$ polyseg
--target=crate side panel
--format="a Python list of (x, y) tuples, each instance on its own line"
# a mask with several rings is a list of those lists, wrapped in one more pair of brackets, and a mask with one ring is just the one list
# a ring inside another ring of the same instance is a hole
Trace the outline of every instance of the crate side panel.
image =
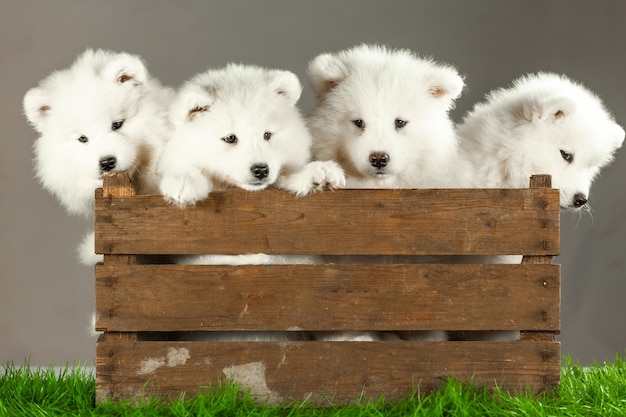
[(328, 265), (201, 266), (197, 265), (97, 265), (96, 270), (96, 295), (97, 329), (112, 331), (122, 331), (305, 330), (522, 330), (560, 331), (560, 265), (448, 265), (426, 264), (398, 265)]
[(265, 190), (256, 194), (240, 190), (216, 191), (195, 206), (183, 209), (166, 204), (161, 196), (141, 196), (122, 198), (96, 198), (95, 221), (96, 252), (107, 254), (192, 254), (211, 253), (234, 254), (240, 253), (358, 255), (415, 254), (447, 255), (452, 254), (502, 254), (555, 255), (559, 253), (559, 199), (557, 189), (419, 189), (355, 190), (343, 189), (298, 198), (279, 190)]
[(498, 386), (510, 391), (529, 390), (539, 392), (558, 385), (560, 377), (560, 345), (556, 342), (525, 342), (503, 343), (459, 342), (288, 342), (284, 343), (264, 342), (233, 343), (227, 342), (103, 342), (98, 342), (96, 365), (99, 401), (107, 399), (139, 398), (155, 394), (178, 398), (182, 390), (191, 395), (208, 386), (227, 380), (236, 381), (245, 389), (250, 390), (260, 401), (286, 402), (290, 399), (305, 399), (318, 404), (327, 404), (326, 397), (334, 403), (346, 403), (362, 397), (376, 399), (383, 395), (389, 400), (402, 399), (416, 387), (423, 393), (439, 388), (449, 376), (489, 387)]

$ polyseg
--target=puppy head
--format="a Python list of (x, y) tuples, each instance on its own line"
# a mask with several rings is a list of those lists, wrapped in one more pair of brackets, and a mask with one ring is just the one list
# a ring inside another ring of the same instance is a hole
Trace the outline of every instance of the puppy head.
[(323, 54), (312, 60), (309, 66), (309, 73), (319, 102), (310, 115), (309, 124), (315, 139), (314, 148), (315, 157), (319, 159), (334, 159), (339, 161), (349, 176), (384, 179), (403, 173), (411, 166), (415, 166), (421, 160), (439, 160), (439, 156), (456, 151), (456, 144), (448, 112), (463, 89), (463, 79), (454, 68), (423, 59), (406, 50), (391, 50), (378, 46), (363, 45), (337, 54)]
[(140, 58), (125, 54), (117, 54), (101, 50), (95, 51), (87, 50), (69, 68), (55, 72), (26, 93), (24, 97), (24, 112), (28, 120), (41, 135), (35, 142), (35, 160), (37, 177), (45, 188), (57, 196), (71, 213), (87, 213), (91, 211), (94, 189), (100, 186), (103, 172), (127, 170), (132, 174), (137, 164), (137, 158), (144, 144), (142, 134), (146, 124), (139, 116), (144, 108), (141, 104), (147, 73)]
[(274, 183), (281, 173), (308, 162), (310, 150), (310, 138), (296, 105), (301, 93), (301, 85), (295, 74), (287, 71), (265, 69), (253, 66), (232, 64), (222, 69), (208, 71), (195, 77), (182, 87), (172, 107), (171, 119), (176, 127), (174, 138), (168, 146), (170, 154), (167, 158), (170, 170), (175, 170), (172, 165), (192, 162), (195, 166), (219, 183), (249, 190), (263, 189)]
[(511, 89), (499, 91), (491, 96), (494, 106), (501, 106), (500, 118), (510, 129), (509, 137), (502, 144), (507, 150), (508, 170), (511, 176), (516, 178), (514, 186), (526, 186), (528, 177), (534, 173), (551, 174), (553, 187), (559, 189), (561, 194), (561, 207), (568, 209), (586, 208), (591, 185), (601, 170), (613, 160), (614, 154), (622, 145), (624, 138), (624, 129), (616, 123), (599, 98), (580, 84), (557, 74), (542, 73), (525, 76), (516, 81)]

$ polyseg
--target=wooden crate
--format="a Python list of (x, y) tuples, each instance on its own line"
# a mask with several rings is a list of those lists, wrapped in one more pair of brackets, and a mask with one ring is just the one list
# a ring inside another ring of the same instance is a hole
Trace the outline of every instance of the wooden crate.
[[(553, 339), (560, 329), (560, 266), (550, 263), (559, 252), (559, 195), (546, 176), (534, 176), (529, 189), (443, 189), (333, 190), (297, 199), (284, 191), (270, 190), (254, 193), (236, 190), (214, 192), (194, 207), (182, 209), (166, 204), (161, 196), (136, 196), (125, 174), (106, 176), (103, 188), (95, 194), (95, 251), (104, 255), (104, 263), (96, 266), (96, 329), (105, 332), (97, 343), (96, 364), (97, 400), (145, 397), (150, 395), (179, 396), (182, 390), (190, 394), (231, 378), (265, 401), (276, 402), (305, 398), (316, 403), (345, 403), (360, 398), (400, 399), (416, 388), (425, 393), (440, 386), (448, 376), (505, 389), (543, 391), (560, 383), (560, 344)], [(453, 331), (522, 330), (520, 342), (457, 341), (437, 342), (405, 341), (361, 342), (234, 342), (172, 341), (172, 333), (183, 331), (295, 330), (317, 331), (336, 330), (448, 330)], [(521, 264), (342, 264), (211, 266), (137, 263), (137, 255), (212, 254), (258, 253), (276, 254), (391, 255), (468, 255), (525, 254)]]

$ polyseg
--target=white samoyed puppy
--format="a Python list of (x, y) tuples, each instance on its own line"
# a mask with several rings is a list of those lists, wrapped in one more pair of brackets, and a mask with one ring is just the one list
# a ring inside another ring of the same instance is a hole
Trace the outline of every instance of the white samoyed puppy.
[[(311, 162), (311, 150), (312, 138), (296, 105), (302, 90), (297, 76), (290, 71), (266, 69), (256, 66), (231, 64), (222, 69), (210, 70), (196, 76), (182, 86), (172, 106), (170, 117), (176, 127), (172, 139), (165, 147), (158, 166), (161, 177), (160, 189), (166, 200), (183, 208), (207, 197), (212, 190), (234, 188), (255, 191), (274, 186), (302, 195), (329, 187), (341, 187), (345, 185), (344, 173), (336, 162)], [(314, 263), (314, 257), (252, 254), (234, 256), (213, 254), (178, 258), (177, 263), (194, 264), (278, 264)], [(302, 332), (263, 332), (201, 333), (184, 334), (185, 339), (217, 340), (299, 340), (305, 336)]]
[(296, 105), (300, 97), (302, 88), (296, 75), (288, 71), (266, 69), (249, 65), (231, 64), (222, 69), (210, 70), (194, 77), (181, 88), (172, 106), (170, 116), (176, 129), (170, 142), (166, 145), (159, 163), (161, 177), (160, 190), (166, 200), (183, 207), (206, 198), (212, 190), (236, 187), (255, 192), (273, 185), (301, 196), (327, 187), (342, 187), (345, 183), (344, 173), (336, 162), (311, 162), (311, 136)]
[(392, 50), (382, 46), (362, 45), (333, 54), (324, 52), (309, 63), (309, 73), (318, 101), (307, 120), (314, 139), (314, 160), (337, 160), (346, 172), (347, 186), (353, 188), (402, 188), (452, 186), (450, 172), (457, 158), (457, 141), (453, 124), (448, 113), (463, 90), (464, 80), (453, 67), (418, 57), (410, 50)]
[[(449, 113), (464, 88), (464, 81), (455, 68), (419, 57), (409, 50), (394, 50), (382, 46), (362, 45), (337, 53), (322, 53), (309, 63), (309, 73), (318, 101), (308, 117), (308, 123), (314, 138), (314, 159), (338, 161), (345, 171), (347, 186), (353, 188), (430, 188), (459, 186), (452, 174), (458, 157), (457, 139)], [(358, 332), (340, 332), (333, 334), (320, 334), (317, 338), (325, 340), (378, 340), (382, 335)], [(446, 340), (445, 332), (411, 332), (400, 335), (414, 340)], [(365, 262), (388, 262), (388, 258), (360, 259)]]
[[(610, 163), (616, 150), (621, 147), (625, 134), (624, 129), (616, 123), (599, 98), (586, 88), (562, 75), (550, 73), (538, 73), (524, 76), (514, 81), (511, 87), (497, 89), (491, 92), (466, 115), (457, 129), (460, 140), (461, 155), (468, 164), (466, 171), (472, 187), (487, 188), (527, 188), (532, 174), (548, 174), (552, 176), (552, 187), (560, 190), (560, 208), (575, 211), (588, 210), (588, 202), (591, 184), (603, 167)], [(518, 340), (520, 335), (519, 331), (481, 332), (468, 333), (470, 338), (499, 341)], [(495, 263), (519, 263), (522, 256), (499, 256), (489, 260)], [(454, 337), (468, 338), (468, 334), (461, 334)]]
[(531, 174), (548, 174), (552, 176), (552, 187), (560, 189), (560, 206), (569, 210), (587, 210), (591, 184), (602, 169), (612, 161), (615, 151), (622, 146), (625, 135), (624, 129), (617, 123), (596, 95), (583, 86), (562, 75), (550, 73), (538, 73), (524, 76), (514, 81), (511, 87), (498, 89), (491, 92), (466, 115), (457, 129), (460, 139), (461, 155), (470, 162), (472, 186), (491, 188), (528, 188)]
[[(24, 112), (29, 122), (40, 135), (34, 144), (35, 175), (44, 188), (56, 197), (70, 214), (93, 216), (94, 190), (102, 185), (103, 172), (128, 171), (139, 193), (158, 193), (155, 157), (163, 146), (171, 131), (167, 116), (167, 105), (174, 91), (162, 86), (157, 80), (150, 76), (141, 58), (132, 54), (88, 49), (79, 56), (69, 68), (54, 72), (25, 94), (23, 101)], [(79, 259), (86, 264), (91, 265), (102, 259), (93, 253), (93, 231), (85, 237), (79, 248)]]

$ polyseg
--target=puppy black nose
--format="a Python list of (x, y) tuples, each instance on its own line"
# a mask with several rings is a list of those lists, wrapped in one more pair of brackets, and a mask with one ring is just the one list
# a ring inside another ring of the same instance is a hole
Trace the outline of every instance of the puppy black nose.
[(108, 172), (112, 170), (116, 167), (116, 163), (117, 163), (116, 157), (112, 156), (106, 156), (102, 158), (99, 160), (100, 168), (103, 171)]
[(577, 208), (579, 208), (587, 204), (588, 201), (585, 195), (580, 193), (579, 193), (574, 196), (574, 206)]
[(378, 169), (383, 168), (388, 164), (390, 158), (388, 154), (381, 152), (374, 152), (369, 155), (369, 159), (370, 165)]
[(267, 177), (269, 174), (269, 168), (267, 164), (255, 164), (250, 168), (253, 175), (255, 177), (260, 180)]

